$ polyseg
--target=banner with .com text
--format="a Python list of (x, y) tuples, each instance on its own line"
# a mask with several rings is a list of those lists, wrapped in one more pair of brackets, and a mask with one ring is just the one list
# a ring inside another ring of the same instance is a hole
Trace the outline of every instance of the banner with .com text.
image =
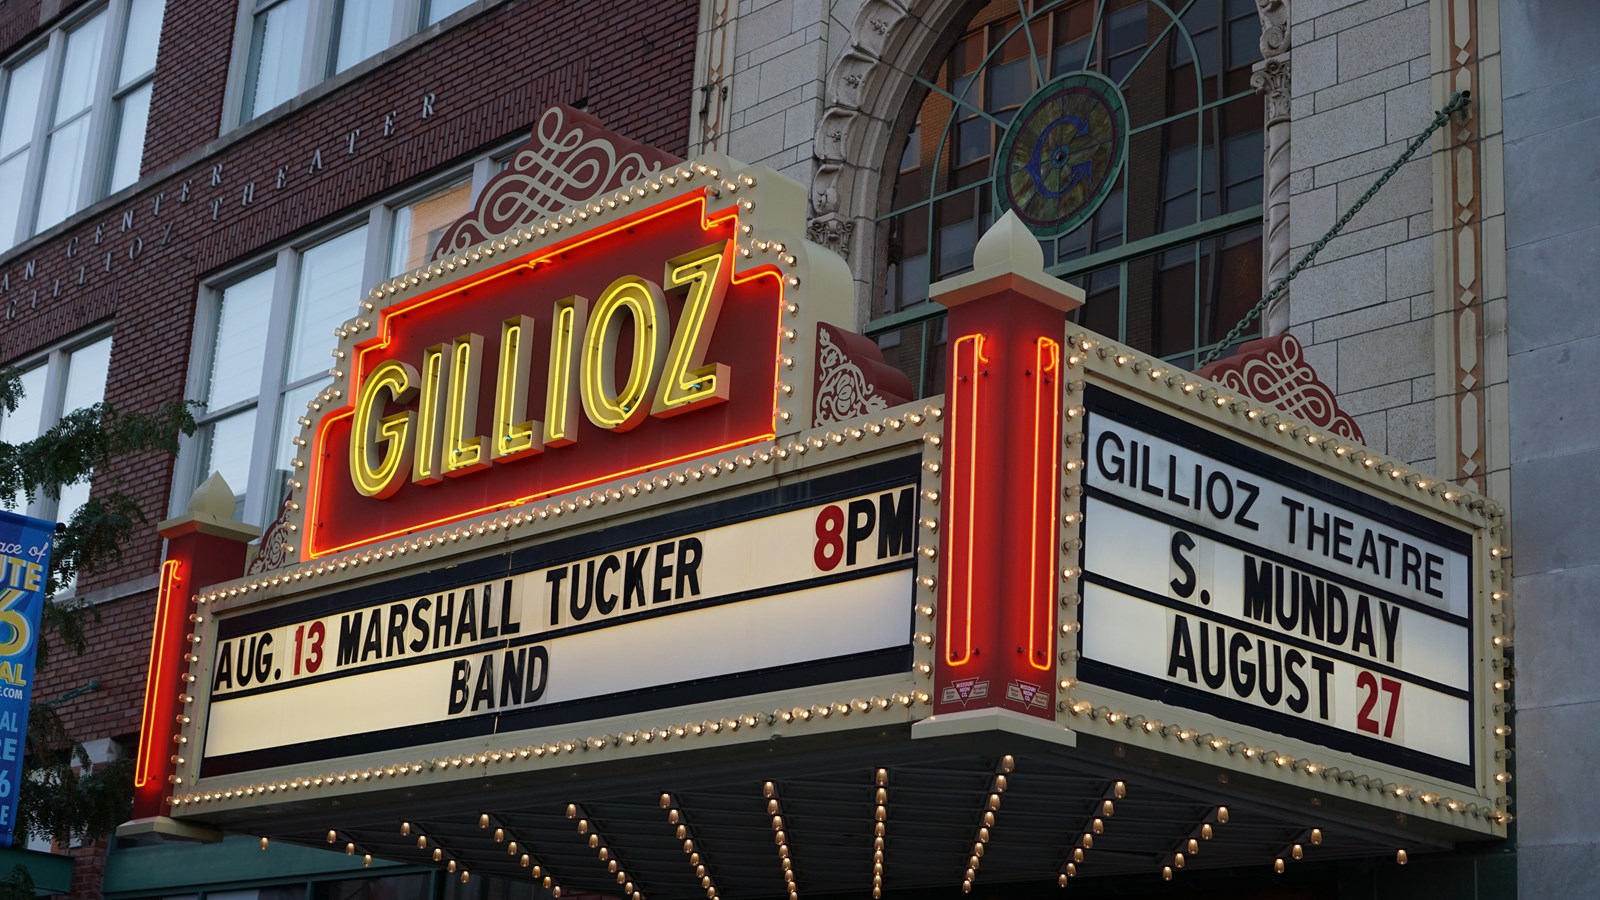
[(0, 846), (12, 846), (18, 801), (39, 627), (49, 566), (55, 523), (0, 511)]

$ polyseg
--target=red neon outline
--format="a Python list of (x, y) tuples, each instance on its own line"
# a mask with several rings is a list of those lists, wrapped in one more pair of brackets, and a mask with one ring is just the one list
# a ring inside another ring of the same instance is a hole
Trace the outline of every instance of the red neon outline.
[(164, 683), (170, 688), (168, 677), (171, 673), (165, 671), (167, 646), (171, 643), (168, 630), (170, 605), (175, 602), (176, 586), (182, 582), (178, 572), (182, 565), (181, 560), (165, 560), (162, 565), (156, 609), (156, 630), (152, 640), (143, 709), (141, 716), (141, 747), (134, 775), (134, 788), (139, 789), (150, 783), (157, 761), (152, 757), (166, 751), (166, 742), (157, 743), (154, 739), (153, 704), (156, 692)]
[[(955, 591), (951, 608), (959, 614), (945, 631), (945, 660), (949, 666), (958, 667), (967, 664), (972, 656), (973, 598), (973, 551), (976, 530), (971, 521), (976, 506), (976, 461), (979, 436), (978, 420), (979, 404), (979, 367), (990, 360), (984, 354), (985, 337), (982, 333), (961, 336), (954, 343), (953, 375), (959, 377), (965, 371), (970, 391), (959, 391), (959, 380), (953, 388), (949, 409), (950, 449), (946, 461), (950, 474), (951, 504), (946, 520), (964, 530), (965, 546), (961, 552), (953, 552), (962, 540), (951, 528), (951, 548), (946, 555), (946, 581)], [(956, 658), (953, 640), (958, 626), (964, 629), (964, 644), (961, 657)], [(963, 349), (971, 346), (969, 371), (963, 369)], [(956, 572), (958, 561), (964, 569), (965, 583), (961, 581)], [(964, 478), (967, 495), (962, 497), (958, 480)], [(968, 450), (966, 458), (961, 457), (960, 450)]]
[[(1046, 652), (1040, 662), (1039, 645), (1049, 649), (1054, 636), (1054, 608), (1053, 596), (1057, 557), (1054, 551), (1054, 507), (1059, 486), (1059, 438), (1057, 429), (1060, 418), (1061, 395), (1058, 383), (1060, 345), (1046, 336), (1036, 338), (1035, 393), (1033, 408), (1033, 477), (1029, 572), (1033, 574), (1034, 581), (1029, 609), (1029, 665), (1040, 672), (1054, 669), (1053, 652)], [(1039, 629), (1038, 616), (1042, 609), (1045, 621), (1043, 629)], [(1041, 487), (1041, 474), (1046, 484)], [(1047, 560), (1041, 565), (1041, 555)]]
[(316, 547), (317, 514), (320, 509), (321, 467), (330, 425), (354, 415), (353, 404), (365, 375), (367, 354), (387, 348), (391, 340), (391, 318), (522, 269), (532, 269), (565, 252), (673, 212), (699, 204), (702, 231), (709, 230), (731, 219), (737, 224), (738, 206), (713, 213), (707, 211), (708, 192), (703, 188), (675, 200), (615, 221), (612, 225), (546, 248), (541, 254), (469, 282), (456, 282), (403, 305), (390, 306), (379, 313), (378, 338), (356, 350), (348, 394), (351, 403), (342, 409), (325, 415), (318, 424), (306, 477), (307, 495), (303, 525), (306, 532), (304, 559), (317, 558), (504, 509), (596, 484), (775, 438), (780, 405), (783, 322), (782, 313), (787, 302), (785, 279), (774, 263), (743, 273), (729, 272), (730, 287), (768, 277), (777, 279), (779, 324), (774, 336), (772, 420), (768, 430), (714, 446), (495, 503), (423, 523), (415, 524), (326, 549)]

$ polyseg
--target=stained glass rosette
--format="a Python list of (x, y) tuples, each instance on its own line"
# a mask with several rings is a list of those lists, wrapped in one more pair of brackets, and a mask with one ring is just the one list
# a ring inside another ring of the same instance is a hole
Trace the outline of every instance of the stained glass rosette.
[(1085, 71), (1065, 75), (1044, 85), (1020, 108), (1002, 139), (996, 159), (995, 194), (999, 210), (1011, 209), (1038, 237), (1047, 238), (1068, 233), (1091, 216), (1114, 188), (1125, 154), (1128, 119), (1120, 92), (1113, 83), (1098, 74)]

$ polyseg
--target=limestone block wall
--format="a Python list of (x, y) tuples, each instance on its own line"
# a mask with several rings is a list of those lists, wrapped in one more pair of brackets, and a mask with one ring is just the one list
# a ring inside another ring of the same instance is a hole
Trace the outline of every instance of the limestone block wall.
[(727, 151), (735, 159), (764, 164), (804, 184), (811, 182), (813, 141), (822, 109), (823, 86), (829, 60), (829, 4), (824, 0), (739, 0), (733, 55), (733, 73)]
[(1600, 681), (1594, 677), (1593, 648), (1600, 635), (1600, 514), (1595, 487), (1600, 458), (1600, 394), (1593, 386), (1600, 369), (1600, 305), (1596, 299), (1600, 262), (1600, 176), (1592, 149), (1600, 137), (1600, 7), (1585, 2), (1501, 3), (1500, 18), (1503, 49), (1507, 282), (1509, 291), (1507, 340), (1510, 376), (1510, 456), (1517, 637), (1516, 795), (1519, 897), (1600, 897), (1600, 824), (1592, 813), (1600, 798), (1595, 772), (1595, 742), (1600, 733)]
[[(1426, 149), (1403, 168), (1321, 253), (1316, 263), (1292, 282), (1288, 328), (1307, 347), (1308, 360), (1335, 390), (1374, 448), (1423, 468), (1433, 468), (1435, 459), (1434, 362), (1433, 171)], [(1404, 0), (1295, 0), (1290, 4), (1292, 53), (1290, 217), (1291, 260), (1299, 258), (1357, 200), (1433, 117), (1430, 90), (1430, 13), (1427, 3)]]

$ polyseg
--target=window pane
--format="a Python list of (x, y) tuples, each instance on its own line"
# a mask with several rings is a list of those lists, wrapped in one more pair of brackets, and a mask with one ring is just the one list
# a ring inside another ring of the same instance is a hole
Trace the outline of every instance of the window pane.
[(363, 226), (307, 250), (302, 256), (299, 281), (295, 302), (291, 343), (285, 383), (292, 383), (332, 366), (330, 351), (337, 345), (332, 331), (357, 311), (362, 294), (362, 279), (367, 229)]
[(1027, 99), (1033, 88), (1032, 78), (1033, 74), (1028, 57), (992, 66), (990, 70), (987, 85), (989, 95), (986, 99), (986, 109), (995, 110), (1022, 105)]
[(34, 439), (40, 434), (40, 421), (43, 410), (43, 397), (47, 366), (41, 365), (20, 374), (20, 378), (23, 394), (15, 411), (6, 415), (0, 407), (0, 441), (14, 444)]
[(0, 122), (0, 157), (5, 157), (31, 142), (39, 104), (45, 64), (45, 53), (40, 53), (12, 69), (4, 103), (4, 118)]
[(956, 141), (957, 145), (956, 166), (964, 166), (989, 156), (990, 124), (985, 118), (975, 117), (962, 122), (957, 126)]
[(89, 499), (91, 488), (91, 481), (85, 481), (79, 483), (63, 486), (60, 490), (54, 521), (65, 523), (70, 522), (71, 518), (84, 504)]
[(289, 99), (298, 92), (301, 58), (307, 37), (307, 16), (308, 0), (287, 0), (256, 17), (252, 44), (249, 95), (245, 104), (246, 120)]
[(66, 51), (62, 66), (61, 80), (53, 122), (59, 124), (88, 108), (92, 101), (101, 57), (101, 49), (106, 15), (101, 12), (68, 35)]
[[(270, 269), (226, 288), (221, 299), (206, 404), (211, 411), (258, 396), (260, 388), (266, 331), (273, 290), (274, 270)], [(242, 483), (234, 485), (236, 489), (242, 489)]]
[(392, 0), (343, 0), (335, 38), (337, 45), (335, 72), (343, 71), (389, 46), (394, 10)]
[(57, 130), (49, 139), (46, 149), (47, 154), (38, 205), (38, 216), (34, 228), (35, 234), (58, 223), (81, 208), (81, 179), (87, 148), (90, 116), (84, 115)]
[(117, 85), (120, 90), (154, 69), (164, 11), (165, 0), (131, 0), (127, 31)]
[(199, 483), (203, 483), (213, 471), (220, 473), (236, 497), (236, 513), (241, 507), (248, 483), (254, 440), (255, 408), (250, 408), (209, 424), (203, 429), (206, 446), (203, 465), (200, 470)]
[[(34, 439), (40, 434), (40, 419), (43, 411), (44, 389), (47, 367), (40, 365), (21, 374), (20, 378), (23, 394), (15, 411), (7, 415), (0, 406), (0, 442), (15, 444)], [(29, 498), (19, 490), (9, 498), (0, 498), (0, 506), (17, 511), (24, 511)]]
[(70, 353), (61, 407), (62, 414), (103, 401), (108, 370), (112, 339), (108, 336)]
[(1259, 19), (1254, 16), (1232, 20), (1229, 25), (1229, 41), (1228, 64), (1229, 69), (1247, 66), (1260, 58), (1259, 45), (1260, 30)]
[(471, 4), (474, 0), (431, 0), (427, 5), (426, 24), (431, 25), (464, 8)]
[(22, 200), (22, 186), (31, 153), (23, 152), (0, 164), (0, 251), (8, 249), (17, 241), (15, 233)]
[(333, 383), (331, 378), (322, 378), (284, 392), (274, 442), (273, 470), (269, 480), (269, 494), (264, 516), (269, 519), (275, 518), (284, 498), (288, 494), (287, 484), (292, 474), (292, 462), (297, 449), (292, 442), (294, 437), (301, 432), (297, 419), (307, 415), (307, 403), (319, 392)]
[(470, 178), (461, 181), (395, 210), (388, 272), (392, 276), (418, 268), (429, 260), (440, 236), (447, 227), (471, 208), (471, 189)]
[(112, 166), (108, 191), (114, 192), (137, 181), (140, 170), (153, 84), (147, 83), (129, 94), (117, 102), (117, 134), (113, 150)]

